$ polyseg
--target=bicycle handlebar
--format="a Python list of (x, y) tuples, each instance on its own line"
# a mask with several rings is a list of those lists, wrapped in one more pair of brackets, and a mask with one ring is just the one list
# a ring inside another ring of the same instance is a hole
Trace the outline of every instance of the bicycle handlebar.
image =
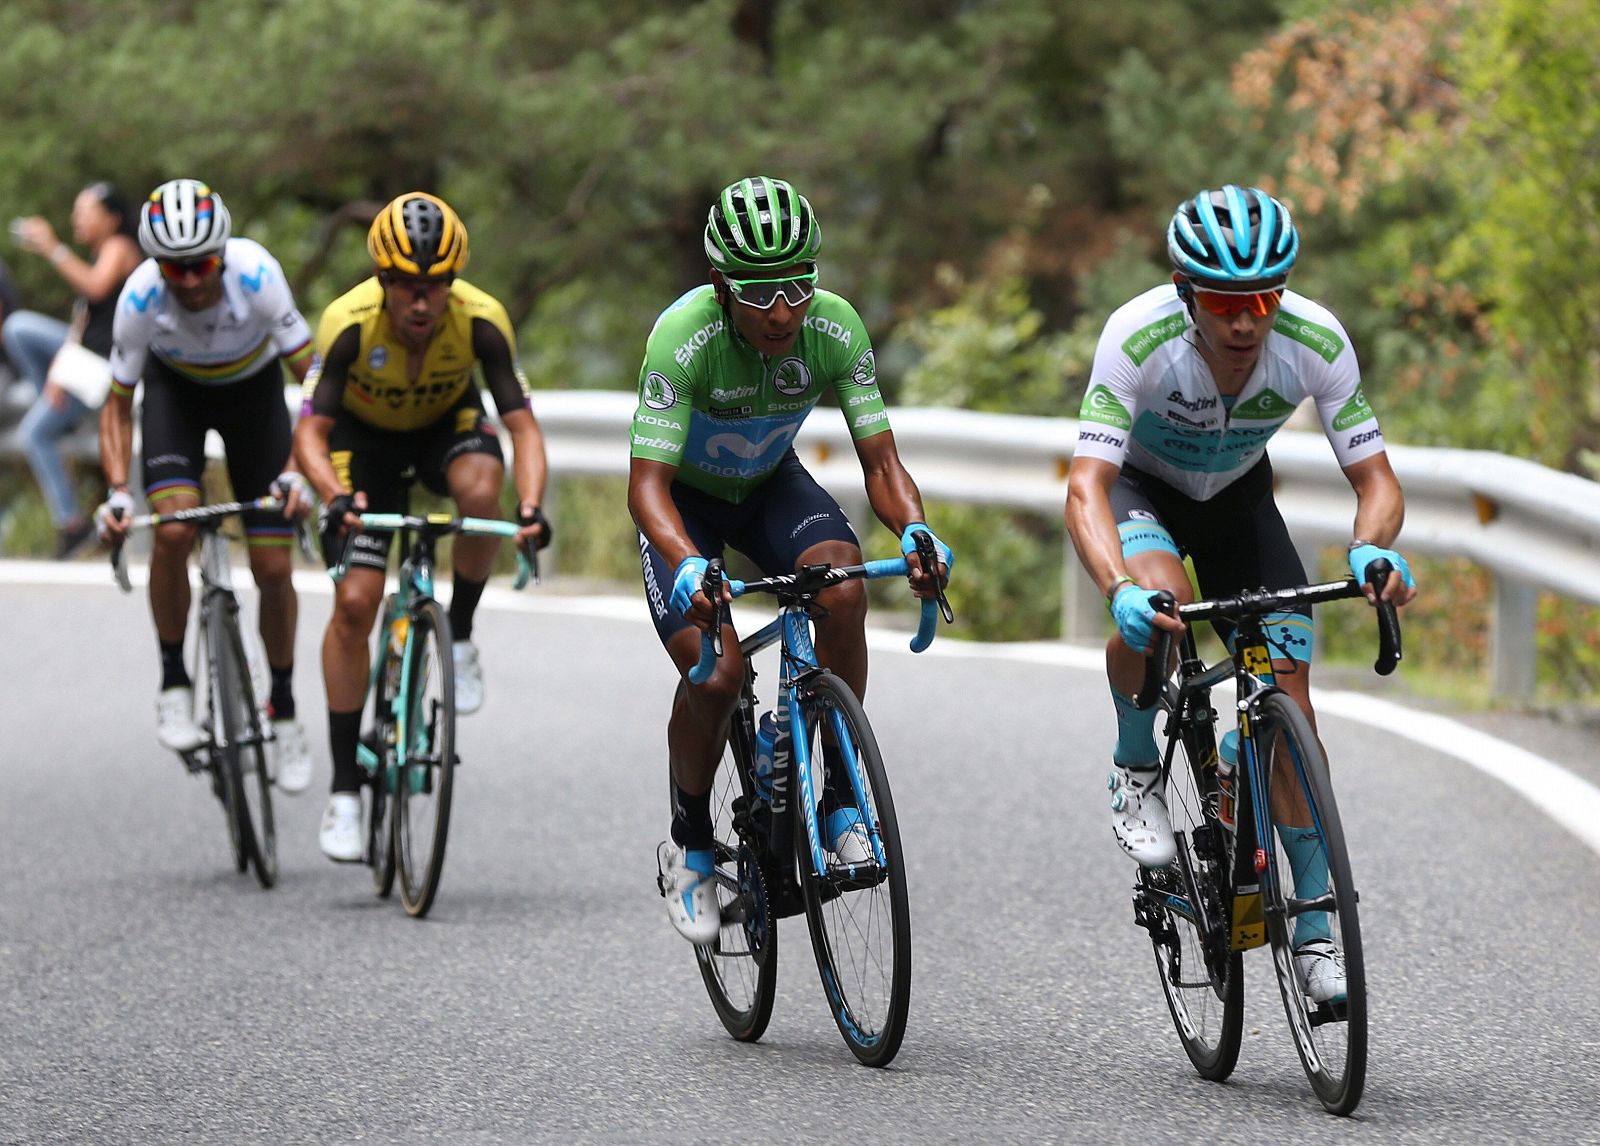
[[(722, 600), (721, 588), (725, 586), (733, 600), (756, 591), (808, 597), (831, 585), (854, 579), (873, 579), (908, 575), (910, 567), (907, 558), (880, 559), (849, 566), (807, 566), (799, 572), (745, 581), (725, 577), (721, 560), (712, 561), (702, 579), (702, 587), (712, 604), (713, 622), (702, 636), (700, 660), (686, 674), (690, 683), (698, 685), (708, 679), (722, 651), (721, 627), (725, 619), (726, 602)], [(941, 588), (937, 598), (922, 600), (918, 629), (910, 642), (911, 651), (920, 653), (932, 644), (941, 612), (947, 623), (953, 623), (953, 614)], [(923, 559), (930, 570), (938, 559), (936, 553)], [(920, 542), (925, 534), (919, 534), (919, 557), (923, 557)], [(712, 592), (713, 576), (716, 580), (717, 592)]]
[[(1361, 583), (1349, 578), (1339, 581), (1279, 590), (1246, 591), (1235, 596), (1177, 606), (1171, 594), (1164, 591), (1151, 598), (1152, 607), (1190, 623), (1220, 617), (1262, 616), (1297, 604), (1307, 604), (1365, 596)], [(1393, 602), (1379, 598), (1376, 605), (1380, 650), (1373, 667), (1377, 675), (1391, 675), (1403, 657), (1400, 622)], [(1137, 709), (1148, 709), (1158, 700), (1171, 652), (1173, 635), (1158, 629), (1154, 647), (1146, 659), (1144, 679), (1134, 701)], [(1367, 565), (1367, 584), (1380, 592), (1394, 567), (1381, 557)]]
[[(269, 512), (282, 510), (287, 503), (281, 499), (267, 496), (244, 501), (223, 502), (166, 512), (138, 515), (128, 520), (129, 529), (158, 527), (163, 524), (177, 523), (202, 524), (247, 511)], [(110, 547), (110, 561), (116, 583), (123, 592), (131, 592), (132, 588), (126, 565), (123, 545), (117, 544)], [(308, 518), (295, 522), (297, 540), (302, 553), (310, 560), (315, 560), (315, 554), (311, 544)]]
[[(456, 518), (446, 514), (417, 515), (393, 513), (360, 513), (361, 530), (393, 533), (408, 529), (436, 537), (456, 533), (515, 537), (521, 527), (514, 523), (500, 520), (469, 517)], [(541, 585), (534, 541), (530, 540), (518, 548), (516, 573), (513, 584), (514, 589), (521, 589), (530, 582)], [(350, 551), (355, 531), (351, 529), (346, 535), (338, 563), (328, 571), (335, 584), (341, 582), (348, 572)]]

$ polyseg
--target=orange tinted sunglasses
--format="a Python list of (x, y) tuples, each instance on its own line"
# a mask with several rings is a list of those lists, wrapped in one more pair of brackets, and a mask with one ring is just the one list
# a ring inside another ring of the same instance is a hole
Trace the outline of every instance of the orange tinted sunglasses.
[(1279, 306), (1284, 291), (1275, 290), (1245, 294), (1230, 294), (1196, 289), (1194, 293), (1197, 304), (1210, 313), (1222, 317), (1232, 317), (1245, 312), (1258, 316), (1266, 316)]
[(213, 254), (199, 259), (191, 260), (157, 260), (162, 277), (170, 281), (180, 281), (190, 275), (206, 276), (221, 267), (223, 260), (221, 255)]

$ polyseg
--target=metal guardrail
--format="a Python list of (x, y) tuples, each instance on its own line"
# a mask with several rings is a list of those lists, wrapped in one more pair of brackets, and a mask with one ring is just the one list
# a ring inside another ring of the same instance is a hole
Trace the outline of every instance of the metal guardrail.
[[(1523, 460), (1484, 451), (1390, 446), (1389, 456), (1406, 492), (1407, 518), (1400, 545), (1407, 552), (1466, 557), (1490, 573), (1495, 581), (1491, 628), (1491, 678), (1496, 694), (1513, 698), (1530, 696), (1534, 684), (1536, 606), (1541, 590), (1593, 604), (1600, 603), (1600, 484)], [(1064, 507), (1067, 472), (1077, 436), (1076, 420), (900, 407), (890, 411), (899, 451), (926, 498), (1031, 511), (1058, 520)], [(628, 472), (627, 438), (636, 399), (630, 391), (540, 391), (534, 395), (535, 410), (546, 433), (552, 474), (618, 475)], [(1308, 554), (1318, 545), (1346, 541), (1351, 535), (1355, 498), (1322, 434), (1285, 431), (1274, 437), (1271, 449), (1280, 507), (1290, 528)], [(823, 409), (807, 421), (794, 444), (803, 461), (858, 521), (867, 508), (860, 471), (844, 420)], [(1063, 540), (1063, 638), (1100, 640), (1106, 631), (1104, 602)], [(74, 455), (94, 457), (93, 427), (86, 427), (63, 443)], [(0, 432), (0, 456), (16, 453), (13, 427)], [(298, 388), (285, 391), (292, 412), (298, 401)]]

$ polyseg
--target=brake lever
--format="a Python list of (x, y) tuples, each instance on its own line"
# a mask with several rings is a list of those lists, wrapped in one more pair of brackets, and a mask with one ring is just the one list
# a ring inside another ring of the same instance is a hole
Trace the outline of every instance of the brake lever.
[(946, 597), (943, 584), (937, 576), (935, 570), (942, 560), (931, 533), (919, 529), (913, 536), (917, 555), (924, 571), (934, 578), (936, 589), (936, 601), (946, 624), (953, 623), (953, 612)]

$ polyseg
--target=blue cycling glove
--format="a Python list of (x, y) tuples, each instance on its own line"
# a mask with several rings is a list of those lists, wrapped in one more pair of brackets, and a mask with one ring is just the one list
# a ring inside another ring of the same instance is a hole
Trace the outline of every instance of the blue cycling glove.
[(1149, 653), (1154, 627), (1154, 620), (1157, 614), (1151, 602), (1160, 590), (1147, 590), (1130, 581), (1122, 585), (1110, 603), (1111, 612), (1124, 643), (1136, 652)]
[(1359, 583), (1366, 584), (1366, 569), (1374, 560), (1387, 559), (1393, 567), (1401, 573), (1404, 583), (1409, 588), (1415, 588), (1413, 576), (1404, 557), (1397, 552), (1368, 543), (1363, 543), (1352, 548), (1348, 555), (1351, 572)]
[(916, 552), (915, 532), (926, 532), (932, 537), (937, 551), (948, 571), (954, 569), (953, 553), (925, 523), (915, 522), (906, 526), (901, 536), (900, 542), (902, 553), (907, 556)]
[(691, 556), (684, 559), (678, 566), (674, 574), (673, 585), (670, 598), (673, 608), (681, 615), (687, 615), (691, 610), (693, 596), (701, 590), (704, 575), (708, 569), (709, 561), (701, 556)]

